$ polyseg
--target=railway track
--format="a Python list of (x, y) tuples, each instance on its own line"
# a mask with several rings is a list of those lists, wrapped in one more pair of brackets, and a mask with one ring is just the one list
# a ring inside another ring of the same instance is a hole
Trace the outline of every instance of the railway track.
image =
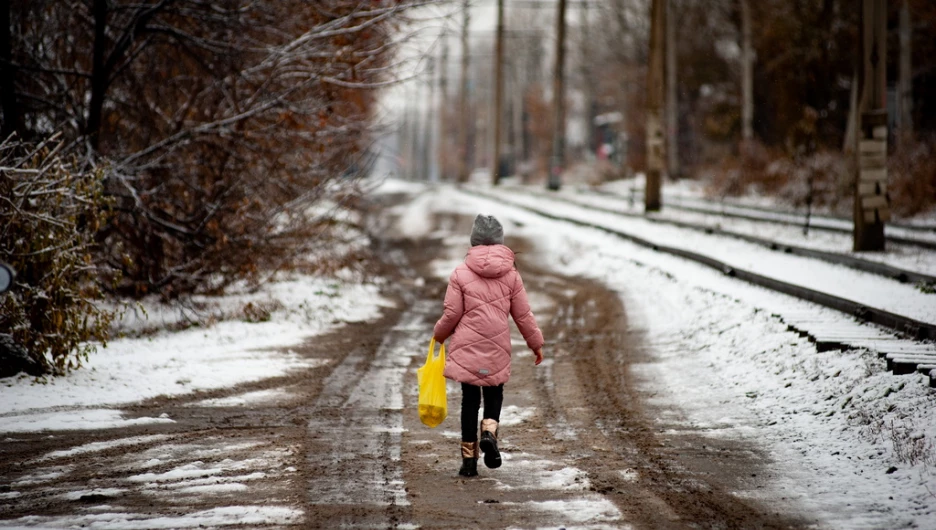
[(936, 276), (848, 255), (799, 246), (750, 235), (717, 226), (697, 224), (614, 209), (591, 204), (575, 202), (568, 198), (524, 189), (522, 192), (552, 199), (568, 201), (604, 213), (642, 219), (652, 222), (700, 232), (734, 238), (779, 252), (816, 259), (892, 279), (902, 283), (913, 283), (925, 288), (936, 286)]
[[(936, 388), (936, 348), (932, 344), (936, 339), (936, 325), (928, 321), (914, 318), (820, 290), (806, 287), (733, 265), (704, 253), (661, 243), (609, 225), (610, 223), (590, 220), (598, 210), (593, 206), (580, 204), (539, 193), (530, 194), (518, 189), (510, 200), (478, 189), (469, 189), (469, 193), (554, 220), (603, 231), (652, 250), (684, 258), (712, 268), (727, 275), (775, 291), (848, 314), (860, 322), (872, 323), (892, 331), (898, 336), (884, 336), (872, 327), (863, 326), (857, 332), (855, 326), (843, 327), (831, 321), (827, 322), (816, 321), (813, 316), (793, 314), (778, 315), (790, 328), (815, 342), (818, 351), (852, 348), (862, 348), (874, 351), (887, 362), (887, 367), (897, 375), (918, 372), (928, 374), (930, 386)], [(581, 210), (573, 215), (558, 213), (559, 207), (550, 208), (550, 201), (556, 201)], [(627, 218), (644, 217), (616, 212), (601, 212)], [(533, 201), (523, 202), (522, 194), (527, 194)], [(815, 256), (802, 256), (811, 259), (822, 259)], [(685, 228), (669, 222), (675, 228)], [(696, 231), (708, 231), (695, 226)]]
[[(805, 215), (768, 209), (759, 207), (742, 206), (733, 204), (727, 205), (700, 200), (670, 197), (665, 197), (663, 207), (689, 212), (757, 222), (802, 227), (805, 223)], [(930, 250), (936, 250), (936, 239), (916, 238), (912, 234), (936, 235), (936, 227), (928, 225), (914, 225), (895, 223), (887, 223), (887, 241), (891, 243)], [(809, 229), (842, 234), (851, 234), (853, 229), (850, 220), (836, 217), (812, 215), (809, 222)], [(605, 190), (589, 190), (584, 193), (617, 197), (623, 200), (633, 201), (643, 197), (642, 191), (635, 191), (631, 196)]]
[[(749, 205), (727, 200), (716, 201), (699, 198), (693, 198), (676, 196), (667, 198), (670, 202), (690, 206), (694, 204), (698, 207), (709, 211), (726, 210), (724, 209), (735, 210), (766, 214), (768, 216), (788, 216), (794, 219), (798, 218), (801, 224), (806, 214), (798, 211), (773, 209), (761, 206)], [(899, 229), (903, 231), (914, 232), (924, 234), (936, 234), (936, 225), (928, 224), (913, 224), (894, 222), (887, 222), (888, 227)], [(852, 218), (822, 214), (811, 214), (809, 219), (824, 223), (843, 225), (847, 230), (853, 223)]]

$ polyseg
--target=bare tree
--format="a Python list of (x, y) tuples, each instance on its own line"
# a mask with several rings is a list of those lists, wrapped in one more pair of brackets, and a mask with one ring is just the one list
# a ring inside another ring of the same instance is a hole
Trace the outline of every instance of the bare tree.
[(88, 160), (109, 159), (107, 190), (116, 200), (116, 218), (99, 234), (108, 252), (108, 262), (122, 272), (121, 292), (136, 294), (158, 291), (165, 296), (221, 288), (233, 279), (282, 266), (320, 242), (331, 223), (328, 215), (308, 216), (309, 207), (326, 199), (347, 201), (347, 192), (333, 193), (368, 166), (373, 89), (392, 83), (394, 27), (408, 9), (425, 1), (365, 3), (348, 0), (309, 2), (293, 0), (272, 3), (204, 2), (197, 0), (152, 0), (132, 3), (97, 0), (72, 0), (43, 6), (16, 2), (11, 13), (16, 28), (12, 56), (20, 74), (15, 80), (15, 97), (24, 102), (26, 135), (45, 136), (59, 129), (72, 144), (85, 146)]

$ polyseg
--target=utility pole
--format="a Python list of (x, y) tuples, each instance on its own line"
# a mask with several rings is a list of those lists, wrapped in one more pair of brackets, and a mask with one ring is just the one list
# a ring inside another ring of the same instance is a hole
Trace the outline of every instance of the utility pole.
[(523, 96), (525, 88), (522, 81), (520, 67), (517, 60), (515, 58), (511, 63), (512, 96), (511, 101), (512, 139), (511, 137), (512, 148), (511, 152), (513, 161), (514, 173), (520, 175), (519, 164), (524, 151), (523, 144)]
[(665, 85), (664, 72), (664, 38), (666, 30), (666, 0), (652, 0), (651, 15), (650, 47), (647, 82), (647, 123), (646, 127), (647, 163), (645, 194), (645, 212), (659, 211), (661, 207), (661, 176), (665, 162), (665, 149), (663, 129), (663, 101)]
[(899, 17), (899, 68), (897, 90), (897, 122), (899, 133), (897, 140), (902, 145), (912, 140), (913, 131), (912, 116), (912, 27), (910, 19), (909, 0), (902, 0)]
[(678, 98), (676, 76), (677, 78), (677, 63), (675, 39), (674, 8), (674, 0), (666, 0), (667, 16), (665, 49), (666, 61), (666, 120), (667, 138), (666, 143), (667, 165), (667, 174), (674, 179), (679, 177), (680, 170), (678, 156)]
[(854, 209), (854, 237), (853, 250), (858, 251), (883, 251), (885, 247), (884, 223), (890, 219), (889, 202), (886, 191), (887, 177), (886, 161), (887, 155), (886, 56), (887, 0), (862, 0), (861, 74), (858, 78), (862, 79), (860, 124), (858, 128), (859, 144)]
[(434, 97), (434, 85), (435, 57), (428, 57), (427, 73), (429, 94), (427, 98), (420, 98), (424, 104), (428, 98), (429, 105), (422, 106), (422, 111), (424, 115), (424, 124), (422, 128), (421, 163), (421, 180), (428, 182), (432, 180), (433, 173), (431, 165), (430, 150), (432, 139), (432, 118), (431, 114)]
[(439, 117), (439, 129), (437, 137), (437, 164), (439, 180), (447, 180), (448, 175), (446, 170), (449, 148), (450, 144), (446, 121), (447, 107), (447, 73), (449, 65), (448, 58), (447, 32), (442, 37), (441, 57), (440, 61), (439, 84), (439, 98), (437, 109)]
[(469, 0), (464, 0), (462, 8), (461, 55), (461, 69), (459, 91), (459, 120), (457, 153), (458, 153), (457, 169), (458, 173), (457, 180), (462, 183), (467, 182), (469, 174), (468, 161), (469, 148), (468, 143), (468, 125), (469, 113), (468, 109), (469, 39)]
[(594, 115), (596, 96), (592, 73), (592, 49), (589, 45), (592, 38), (591, 34), (589, 4), (587, 0), (581, 0), (580, 7), (580, 29), (579, 33), (580, 47), (580, 74), (584, 80), (583, 87), (585, 106), (586, 126), (585, 145), (590, 155), (595, 155), (595, 130)]
[(497, 10), (495, 64), (495, 99), (494, 110), (490, 124), (494, 132), (493, 138), (492, 181), (493, 185), (499, 185), (500, 176), (501, 141), (502, 135), (503, 83), (504, 23), (504, 0), (497, 0)]
[(742, 44), (741, 48), (742, 104), (742, 136), (743, 144), (750, 142), (753, 138), (753, 56), (751, 42), (751, 29), (750, 0), (740, 0)]
[(407, 156), (408, 144), (409, 112), (404, 101), (402, 109), (402, 114), (400, 118), (399, 126), (396, 130), (397, 157), (396, 158), (398, 171), (401, 176), (406, 173), (405, 169), (408, 164)]
[[(414, 105), (408, 104), (407, 107), (411, 117), (410, 121), (411, 125), (409, 136), (409, 156), (410, 180), (419, 180), (423, 177), (421, 166), (420, 149), (422, 137), (421, 130), (421, 108)], [(419, 91), (418, 84), (406, 92), (413, 92), (416, 97), (412, 97), (409, 101), (418, 101)]]
[(552, 152), (548, 182), (548, 189), (555, 191), (559, 189), (561, 184), (560, 178), (564, 163), (565, 137), (565, 110), (564, 69), (565, 49), (564, 51), (565, 31), (566, 0), (559, 0), (557, 18), (557, 32), (555, 66), (553, 74), (553, 107), (554, 114)]

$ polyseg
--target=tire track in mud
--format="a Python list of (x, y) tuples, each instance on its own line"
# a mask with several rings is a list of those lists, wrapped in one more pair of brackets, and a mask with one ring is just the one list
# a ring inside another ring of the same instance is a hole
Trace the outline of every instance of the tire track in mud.
[(361, 356), (349, 356), (330, 375), (316, 404), (311, 411), (308, 465), (310, 474), (308, 520), (313, 521), (329, 521), (329, 526), (391, 528), (406, 522), (410, 517), (401, 461), (401, 439), (403, 431), (403, 382), (413, 357), (417, 357), (425, 332), (429, 307), (425, 302), (412, 304), (402, 316), (399, 324), (390, 329), (373, 358), (365, 361)]
[[(11, 434), (0, 442), (0, 526), (57, 528), (78, 525), (131, 526), (135, 528), (179, 528), (239, 525), (270, 528), (304, 527), (310, 477), (305, 460), (314, 435), (307, 427), (313, 403), (321, 396), (326, 377), (348, 357), (363, 357), (376, 350), (386, 330), (397, 322), (400, 316), (389, 310), (374, 322), (346, 324), (333, 333), (317, 336), (302, 346), (289, 348), (299, 355), (314, 360), (315, 368), (298, 370), (288, 375), (217, 390), (174, 397), (159, 397), (121, 409), (126, 417), (169, 415), (175, 423), (100, 430)], [(266, 399), (241, 399), (246, 396), (267, 394)]]

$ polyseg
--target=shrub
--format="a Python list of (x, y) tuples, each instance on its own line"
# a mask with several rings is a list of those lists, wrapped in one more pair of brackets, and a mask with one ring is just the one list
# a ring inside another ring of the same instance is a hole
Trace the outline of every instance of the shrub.
[(888, 170), (889, 192), (892, 208), (895, 214), (899, 216), (908, 217), (931, 210), (936, 202), (936, 138), (928, 141), (916, 142), (906, 147), (899, 147), (888, 159)]
[(96, 303), (102, 299), (101, 275), (95, 250), (94, 235), (105, 220), (108, 210), (108, 202), (103, 193), (102, 170), (81, 171), (59, 154), (60, 146), (48, 141), (36, 146), (7, 141), (0, 144), (0, 259), (9, 263), (17, 272), (16, 282), (11, 291), (0, 296), (0, 333), (8, 333), (48, 372), (62, 373), (79, 366), (96, 347), (94, 341), (106, 342), (108, 329), (115, 312), (100, 308)]

